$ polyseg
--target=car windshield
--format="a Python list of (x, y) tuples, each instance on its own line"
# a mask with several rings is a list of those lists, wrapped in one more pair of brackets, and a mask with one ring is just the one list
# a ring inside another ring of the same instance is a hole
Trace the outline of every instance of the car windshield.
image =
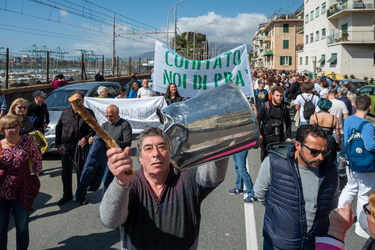
[(354, 84), (358, 89), (363, 87), (369, 84), (366, 82), (354, 82)]
[[(53, 92), (46, 98), (45, 103), (47, 106), (48, 110), (62, 110), (67, 108), (71, 106), (70, 105), (68, 99), (71, 95), (73, 91), (76, 91), (73, 89), (69, 90), (58, 90)], [(86, 94), (89, 91), (87, 90), (80, 90)]]

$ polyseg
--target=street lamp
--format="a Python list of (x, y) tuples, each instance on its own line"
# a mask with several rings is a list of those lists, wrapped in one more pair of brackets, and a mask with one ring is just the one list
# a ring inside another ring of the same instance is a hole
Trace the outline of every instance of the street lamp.
[(196, 39), (196, 34), (197, 30), (207, 25), (212, 24), (212, 22), (208, 23), (206, 23), (197, 28), (194, 32), (193, 41), (193, 60), (195, 60), (196, 46), (196, 41), (195, 43)]
[(168, 47), (168, 43), (169, 27), (170, 11), (179, 4), (184, 1), (186, 0), (182, 0), (176, 3), (169, 9), (167, 17), (167, 27), (166, 34), (167, 32), (166, 39), (166, 44)]

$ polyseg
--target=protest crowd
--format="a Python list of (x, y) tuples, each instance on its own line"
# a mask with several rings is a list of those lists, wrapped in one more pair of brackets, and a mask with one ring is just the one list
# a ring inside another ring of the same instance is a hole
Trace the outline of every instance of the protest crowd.
[[(337, 81), (324, 74), (313, 78), (299, 73), (257, 68), (251, 68), (254, 97), (249, 99), (259, 125), (260, 156), (261, 162), (257, 179), (252, 180), (246, 166), (248, 150), (232, 155), (237, 178), (233, 189), (229, 190), (230, 195), (248, 194), (243, 203), (265, 206), (263, 233), (263, 249), (343, 249), (345, 245), (345, 233), (353, 223), (357, 235), (368, 239), (363, 249), (373, 249), (375, 245), (375, 134), (373, 125), (365, 119), (371, 108), (371, 99), (366, 96), (357, 96), (357, 90), (351, 82), (340, 87)], [(120, 228), (122, 249), (197, 249), (201, 219), (200, 204), (224, 180), (228, 165), (228, 158), (203, 164), (198, 167), (177, 173), (171, 161), (171, 143), (159, 127), (146, 127), (138, 136), (137, 155), (142, 168), (134, 172), (130, 153), (133, 131), (125, 116), (121, 118), (118, 105), (109, 105), (105, 111), (106, 122), (100, 125), (113, 139), (119, 147), (109, 149), (104, 141), (88, 124), (73, 106), (64, 110), (56, 126), (56, 146), (61, 156), (63, 190), (57, 205), (62, 206), (72, 200), (83, 206), (90, 202), (86, 197), (87, 191), (95, 191), (102, 187), (102, 199), (99, 216), (102, 224), (109, 228)], [(28, 224), (29, 214), (40, 187), (38, 177), (42, 170), (42, 149), (34, 137), (28, 135), (37, 130), (41, 139), (49, 121), (49, 115), (44, 101), (47, 95), (42, 91), (35, 91), (33, 103), (21, 98), (14, 100), (9, 110), (1, 105), (0, 133), (2, 134), (0, 164), (0, 249), (7, 249), (8, 227), (11, 215), (15, 217), (17, 234), (17, 249), (27, 249), (30, 241)], [(189, 99), (180, 95), (176, 83), (170, 83), (165, 93), (154, 92), (152, 82), (145, 79), (138, 81), (133, 73), (131, 81), (121, 88), (121, 93), (114, 98), (151, 98), (162, 95), (169, 106)], [(106, 86), (98, 87), (98, 98), (110, 98)], [(72, 96), (84, 104), (86, 96), (80, 91), (73, 91)], [(56, 89), (66, 84), (61, 75), (52, 83)], [(350, 203), (357, 197), (357, 207), (354, 212), (350, 208)], [(72, 180), (75, 170), (78, 186), (74, 189)], [(347, 183), (340, 194), (339, 181)], [(98, 71), (98, 81), (105, 80)], [(90, 108), (85, 108), (94, 117), (94, 112)], [(297, 130), (294, 135), (292, 131), (293, 123)], [(354, 223), (354, 214), (358, 220)]]

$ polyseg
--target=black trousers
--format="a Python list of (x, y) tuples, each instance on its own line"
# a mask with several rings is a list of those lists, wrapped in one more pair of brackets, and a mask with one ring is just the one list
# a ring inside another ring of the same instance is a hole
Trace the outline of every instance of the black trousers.
[[(62, 173), (61, 178), (62, 176), (63, 190), (63, 197), (69, 198), (73, 196), (72, 185), (72, 172), (74, 165), (73, 160), (74, 162), (74, 152), (64, 152), (61, 156), (62, 169)], [(76, 174), (77, 180), (77, 185), (79, 182), (81, 174), (80, 171), (75, 170), (77, 171), (77, 176)]]

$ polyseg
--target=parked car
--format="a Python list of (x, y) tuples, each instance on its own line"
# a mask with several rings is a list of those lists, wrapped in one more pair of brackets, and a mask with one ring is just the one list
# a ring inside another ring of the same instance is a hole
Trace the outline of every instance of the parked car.
[(368, 85), (363, 87), (358, 91), (358, 95), (365, 95), (369, 96), (371, 100), (371, 104), (372, 108), (369, 113), (371, 115), (375, 115), (375, 109), (374, 111), (375, 105), (375, 85)]
[(78, 90), (82, 91), (86, 97), (98, 97), (100, 93), (96, 93), (99, 86), (104, 86), (108, 88), (108, 96), (112, 97), (116, 97), (120, 92), (119, 90), (121, 86), (118, 82), (85, 82), (83, 83), (78, 83), (69, 85), (59, 88), (52, 92), (48, 95), (45, 101), (49, 112), (50, 118), (50, 122), (47, 127), (45, 132), (45, 136), (48, 142), (49, 146), (46, 152), (48, 153), (57, 152), (57, 149), (55, 143), (55, 135), (56, 125), (61, 115), (62, 111), (70, 106), (68, 99), (71, 95), (73, 91)]
[(354, 86), (356, 86), (357, 90), (358, 90), (363, 87), (369, 84), (368, 83), (368, 82), (362, 79), (340, 79), (342, 80), (337, 80), (339, 81), (339, 85), (341, 86), (345, 84), (346, 84), (351, 81)]

